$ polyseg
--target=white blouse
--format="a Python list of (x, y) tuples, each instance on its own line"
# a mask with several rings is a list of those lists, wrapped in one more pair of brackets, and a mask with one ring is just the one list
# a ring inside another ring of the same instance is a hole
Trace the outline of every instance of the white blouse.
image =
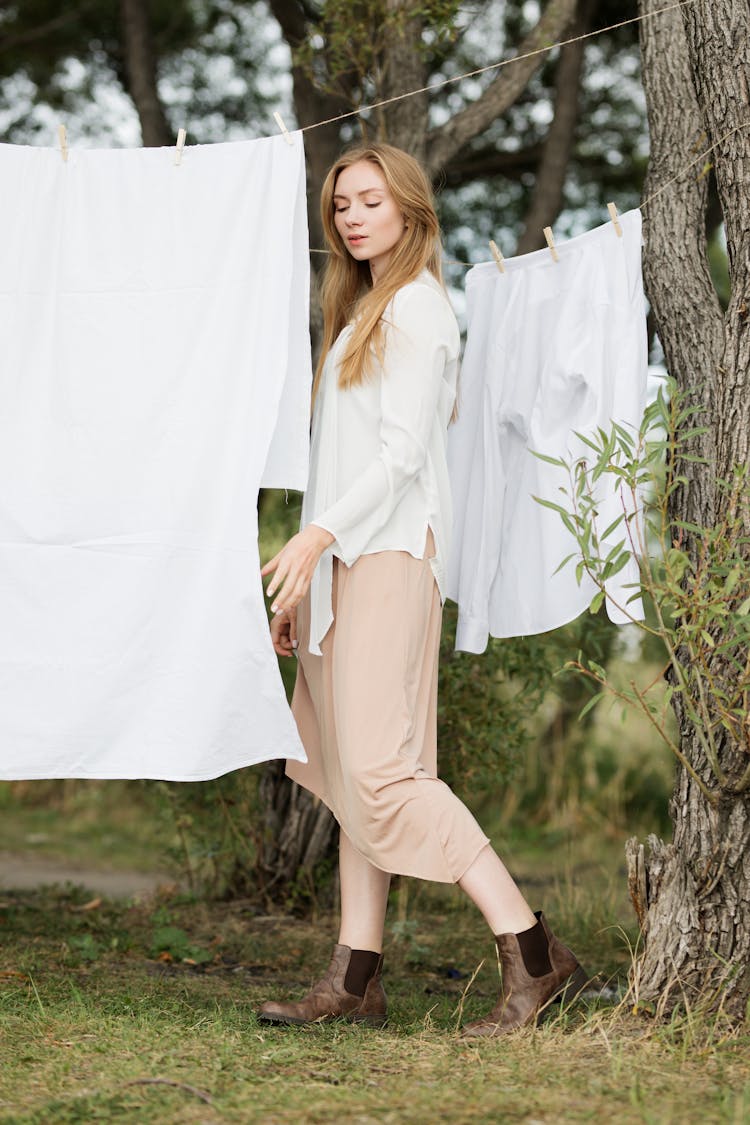
[(302, 526), (312, 522), (333, 534), (336, 540), (322, 555), (311, 584), (310, 652), (320, 656), (320, 645), (332, 622), (332, 559), (334, 555), (350, 567), (361, 555), (387, 550), (408, 551), (414, 558), (423, 558), (428, 529), (432, 529), (436, 551), (431, 563), (442, 599), (446, 589), (445, 566), (450, 550), (452, 512), (446, 455), (447, 429), (455, 401), (460, 337), (455, 315), (439, 282), (426, 270), (396, 293), (384, 314), (384, 363), (358, 386), (343, 390), (338, 387), (339, 362), (353, 326), (344, 327), (326, 358), (315, 405), (312, 428), (310, 472), (302, 510)]

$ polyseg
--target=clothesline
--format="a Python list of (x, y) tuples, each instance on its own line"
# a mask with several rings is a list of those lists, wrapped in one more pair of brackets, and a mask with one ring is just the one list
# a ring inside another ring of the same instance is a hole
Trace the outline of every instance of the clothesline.
[[(736, 133), (750, 128), (750, 122), (735, 127), (726, 133), (682, 168), (664, 184), (644, 200), (640, 204), (638, 209), (642, 212), (661, 194), (680, 179), (697, 164), (704, 160), (721, 144)], [(471, 267), (477, 263), (466, 262), (461, 260), (450, 259), (445, 260), (445, 264), (466, 266)], [(329, 254), (329, 249), (310, 248), (310, 253)]]

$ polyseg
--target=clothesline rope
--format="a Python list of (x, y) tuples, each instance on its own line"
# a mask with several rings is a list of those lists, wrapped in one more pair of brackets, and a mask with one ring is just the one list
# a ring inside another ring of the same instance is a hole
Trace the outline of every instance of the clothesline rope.
[(447, 86), (518, 62), (628, 26), (696, 2), (696, 0), (678, 0), (676, 2), (656, 10), (574, 37), (521, 54), (459, 75), (364, 106), (303, 127), (299, 131), (304, 132), (326, 125), (335, 123), (425, 92), (432, 92)]
[(639, 204), (641, 212), (648, 207), (660, 194), (676, 182), (693, 167), (702, 161), (727, 139), (736, 133), (750, 128), (750, 123), (747, 122), (743, 124), (735, 127), (722, 136), (707, 149), (678, 171), (679, 172)]

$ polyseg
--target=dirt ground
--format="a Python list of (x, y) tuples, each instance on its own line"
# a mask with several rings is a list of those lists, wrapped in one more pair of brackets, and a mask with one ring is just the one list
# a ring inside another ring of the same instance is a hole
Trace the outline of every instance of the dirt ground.
[(100, 869), (88, 866), (78, 866), (65, 859), (59, 861), (27, 853), (15, 853), (0, 850), (0, 893), (7, 889), (31, 889), (42, 886), (71, 883), (84, 886), (94, 894), (116, 899), (138, 897), (152, 893), (159, 887), (166, 885), (175, 886), (174, 876), (162, 873)]

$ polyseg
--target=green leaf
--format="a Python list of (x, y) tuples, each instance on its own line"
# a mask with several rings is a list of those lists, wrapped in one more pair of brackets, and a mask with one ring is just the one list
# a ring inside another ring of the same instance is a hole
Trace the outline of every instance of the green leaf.
[(553, 576), (561, 571), (571, 560), (577, 556), (578, 552), (573, 552), (564, 558), (557, 568), (553, 572)]
[(601, 452), (601, 447), (597, 445), (594, 441), (578, 431), (575, 431), (575, 436), (591, 449), (599, 455)]
[(546, 455), (534, 450), (530, 450), (533, 456), (544, 462), (559, 468), (569, 468), (566, 461)]
[(585, 717), (596, 705), (604, 696), (606, 694), (603, 690), (594, 694), (584, 706), (579, 713), (578, 718), (579, 721)]
[(601, 607), (604, 600), (605, 594), (603, 590), (599, 590), (593, 598), (589, 608), (589, 614), (595, 615)]

